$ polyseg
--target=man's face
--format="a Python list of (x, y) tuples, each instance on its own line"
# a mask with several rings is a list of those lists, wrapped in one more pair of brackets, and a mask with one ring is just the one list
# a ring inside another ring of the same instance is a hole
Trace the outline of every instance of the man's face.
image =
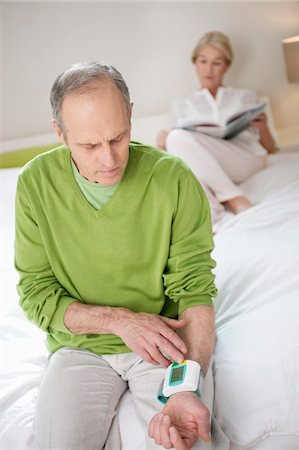
[(64, 134), (54, 125), (57, 134), (70, 149), (73, 160), (80, 174), (89, 181), (108, 186), (120, 182), (124, 173), (129, 157), (130, 125), (130, 119), (126, 105), (118, 88), (112, 82), (106, 81), (83, 94), (66, 96), (62, 105), (62, 118), (64, 126)]

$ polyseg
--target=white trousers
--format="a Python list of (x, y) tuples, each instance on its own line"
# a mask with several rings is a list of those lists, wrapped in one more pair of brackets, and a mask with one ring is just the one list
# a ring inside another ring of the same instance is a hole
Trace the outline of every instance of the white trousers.
[[(217, 200), (221, 203), (243, 194), (241, 190), (237, 185), (245, 180), (265, 167), (266, 161), (266, 156), (258, 143), (250, 143), (245, 139), (240, 136), (231, 140), (217, 139), (201, 133), (178, 129), (174, 129), (169, 134), (167, 138), (166, 145), (167, 151), (172, 154), (181, 158), (191, 169), (200, 182), (206, 187), (210, 189)], [(250, 148), (253, 144), (259, 148), (261, 154), (254, 153)]]
[[(117, 412), (120, 399), (127, 388), (131, 390), (133, 397), (137, 416), (144, 430), (145, 436), (145, 449), (161, 449), (160, 445), (156, 446), (153, 440), (147, 437), (147, 430), (149, 422), (153, 415), (161, 410), (162, 406), (156, 398), (159, 385), (165, 373), (165, 369), (145, 362), (135, 353), (130, 353), (114, 355), (97, 355), (88, 351), (68, 348), (63, 348), (54, 353), (51, 357), (40, 387), (35, 420), (35, 445), (38, 450), (103, 450), (121, 450), (121, 444)], [(213, 418), (212, 423), (212, 444), (205, 444), (198, 441), (194, 448), (201, 449), (225, 450), (229, 448), (228, 440)], [(213, 379), (211, 369), (206, 376), (203, 392), (203, 401), (212, 412), (213, 394)]]

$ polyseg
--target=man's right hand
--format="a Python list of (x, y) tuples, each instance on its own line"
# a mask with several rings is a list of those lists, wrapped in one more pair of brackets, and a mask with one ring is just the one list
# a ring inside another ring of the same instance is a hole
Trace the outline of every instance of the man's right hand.
[(170, 363), (170, 359), (165, 358), (164, 354), (168, 355), (174, 361), (180, 362), (184, 359), (184, 355), (187, 351), (186, 345), (181, 338), (177, 335), (176, 331), (185, 325), (185, 320), (176, 320), (153, 314), (145, 313), (135, 313), (129, 310), (121, 308), (117, 309), (117, 314), (118, 318), (114, 322), (112, 331), (114, 335), (118, 335), (130, 349), (138, 354), (146, 361), (152, 364), (161, 365), (166, 368)]
[[(187, 351), (186, 346), (182, 339), (177, 335), (176, 331), (182, 328), (186, 323), (184, 319), (177, 320), (168, 318), (154, 314), (139, 312), (133, 312), (128, 309), (120, 307), (108, 307), (84, 304), (80, 302), (74, 302), (68, 306), (64, 316), (64, 322), (66, 327), (74, 334), (114, 334), (120, 337), (129, 348), (138, 354), (146, 361), (153, 364), (168, 367), (171, 359), (177, 362), (182, 362)], [(165, 353), (169, 358), (165, 357)]]

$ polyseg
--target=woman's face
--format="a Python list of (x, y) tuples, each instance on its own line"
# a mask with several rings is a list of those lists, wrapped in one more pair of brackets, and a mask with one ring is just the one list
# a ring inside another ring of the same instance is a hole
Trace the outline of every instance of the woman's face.
[(210, 45), (205, 45), (200, 51), (196, 60), (195, 64), (198, 77), (202, 88), (206, 88), (210, 91), (215, 93), (217, 91), (218, 87), (222, 85), (222, 81), (224, 74), (228, 67), (228, 65), (224, 55), (219, 49), (215, 47)]

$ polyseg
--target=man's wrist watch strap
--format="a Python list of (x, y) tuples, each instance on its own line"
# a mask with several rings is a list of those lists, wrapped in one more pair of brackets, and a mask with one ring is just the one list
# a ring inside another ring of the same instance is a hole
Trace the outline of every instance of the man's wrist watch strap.
[[(166, 404), (169, 398), (164, 395), (163, 392), (164, 379), (163, 378), (160, 384), (157, 396), (157, 398), (161, 403)], [(201, 397), (201, 393), (199, 389), (199, 388), (195, 391), (181, 391), (184, 392), (193, 392), (199, 397)], [(201, 380), (200, 385), (202, 386), (203, 379), (201, 374), (200, 378)]]

